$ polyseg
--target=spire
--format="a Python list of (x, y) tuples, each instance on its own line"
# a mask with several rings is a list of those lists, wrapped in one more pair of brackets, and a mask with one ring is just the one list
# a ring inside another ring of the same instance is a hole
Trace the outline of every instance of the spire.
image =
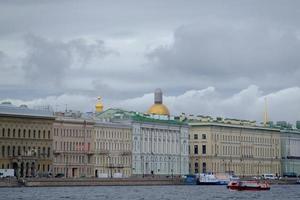
[(267, 97), (265, 97), (264, 100), (264, 123), (263, 121), (264, 126), (267, 126), (268, 120), (269, 122), (268, 116), (267, 101)]

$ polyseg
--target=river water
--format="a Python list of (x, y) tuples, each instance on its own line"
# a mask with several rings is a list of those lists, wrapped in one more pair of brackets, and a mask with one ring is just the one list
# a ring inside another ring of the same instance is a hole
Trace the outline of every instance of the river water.
[(63, 200), (67, 199), (74, 200), (153, 200), (210, 200), (217, 199), (219, 200), (223, 199), (240, 200), (246, 199), (257, 200), (261, 199), (264, 200), (276, 200), (291, 199), (293, 200), (300, 199), (300, 185), (273, 185), (270, 191), (230, 191), (224, 186), (107, 186), (85, 187), (52, 187), (30, 188), (26, 187), (18, 188), (0, 188), (0, 200)]

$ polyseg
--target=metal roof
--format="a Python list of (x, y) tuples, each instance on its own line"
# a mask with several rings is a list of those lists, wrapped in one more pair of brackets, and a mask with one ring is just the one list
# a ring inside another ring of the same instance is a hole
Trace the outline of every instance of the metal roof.
[(31, 109), (27, 107), (21, 106), (23, 107), (18, 107), (13, 105), (1, 104), (0, 105), (0, 116), (13, 116), (20, 117), (39, 118), (54, 118), (53, 112), (52, 112), (49, 110), (45, 110)]

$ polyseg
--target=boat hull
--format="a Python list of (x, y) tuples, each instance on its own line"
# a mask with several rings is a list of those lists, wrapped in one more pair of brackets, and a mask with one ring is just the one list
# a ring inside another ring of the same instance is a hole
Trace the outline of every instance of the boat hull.
[(224, 181), (210, 182), (203, 182), (197, 181), (197, 185), (226, 185), (229, 183)]
[(245, 191), (243, 190), (254, 191), (269, 190), (270, 190), (270, 187), (259, 187), (243, 186), (232, 186), (234, 187), (227, 186), (228, 189), (234, 190)]
[(267, 183), (262, 183), (251, 181), (241, 181), (237, 182), (235, 181), (231, 181), (227, 186), (228, 189), (235, 190), (244, 191), (242, 190), (257, 191), (270, 190), (270, 185)]

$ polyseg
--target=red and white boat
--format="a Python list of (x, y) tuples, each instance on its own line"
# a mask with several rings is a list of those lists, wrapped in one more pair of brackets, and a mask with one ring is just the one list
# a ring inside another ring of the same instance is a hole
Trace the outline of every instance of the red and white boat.
[(247, 190), (253, 190), (257, 191), (262, 190), (270, 190), (270, 186), (268, 182), (250, 181), (230, 181), (228, 185), (227, 186), (228, 189), (235, 190), (240, 190), (238, 191)]

